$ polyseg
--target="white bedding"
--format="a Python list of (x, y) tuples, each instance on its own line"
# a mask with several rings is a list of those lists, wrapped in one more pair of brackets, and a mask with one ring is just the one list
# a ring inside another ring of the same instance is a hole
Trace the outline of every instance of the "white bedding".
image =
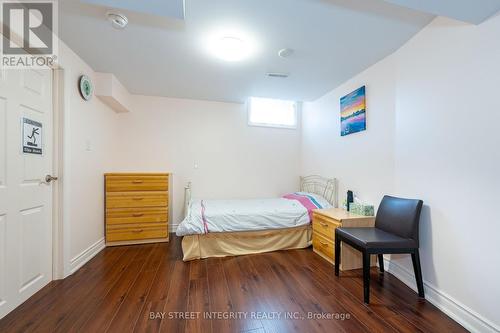
[[(179, 224), (176, 232), (178, 236), (219, 232), (250, 231), (276, 229), (295, 227), (311, 223), (308, 209), (296, 200), (281, 198), (270, 198), (268, 199), (228, 200), (192, 200), (189, 205), (187, 217)], [(328, 208), (332, 206), (325, 199), (320, 196), (307, 193), (313, 199), (316, 205), (320, 208)]]

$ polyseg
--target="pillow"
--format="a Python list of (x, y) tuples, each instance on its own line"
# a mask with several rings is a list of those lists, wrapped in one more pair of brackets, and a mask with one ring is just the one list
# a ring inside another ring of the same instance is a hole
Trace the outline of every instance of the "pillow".
[(307, 196), (318, 208), (318, 209), (331, 208), (333, 207), (325, 198), (320, 195), (312, 193), (306, 192), (296, 192), (292, 193), (289, 194), (291, 194)]

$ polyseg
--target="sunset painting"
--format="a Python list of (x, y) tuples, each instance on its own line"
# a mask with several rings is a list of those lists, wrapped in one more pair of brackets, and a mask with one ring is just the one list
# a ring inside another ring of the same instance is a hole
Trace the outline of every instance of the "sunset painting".
[(366, 107), (365, 86), (363, 86), (340, 99), (341, 115), (341, 136), (346, 136), (346, 135), (366, 130)]

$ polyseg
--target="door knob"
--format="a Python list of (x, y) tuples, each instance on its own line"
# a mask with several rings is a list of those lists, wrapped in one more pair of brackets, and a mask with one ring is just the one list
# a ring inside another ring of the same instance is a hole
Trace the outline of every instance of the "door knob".
[(54, 181), (58, 180), (58, 177), (55, 177), (50, 175), (46, 175), (45, 179), (45, 183), (48, 184), (49, 184), (53, 181)]

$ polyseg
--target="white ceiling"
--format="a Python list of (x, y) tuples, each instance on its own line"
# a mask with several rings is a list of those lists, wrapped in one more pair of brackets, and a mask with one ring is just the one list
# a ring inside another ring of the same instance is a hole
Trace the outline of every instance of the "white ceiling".
[(478, 24), (497, 13), (500, 9), (500, 0), (387, 0), (386, 1), (403, 6), (430, 13), (437, 15), (450, 17), (459, 20), (471, 23)]
[(82, 2), (96, 5), (105, 6), (111, 8), (121, 9), (156, 15), (160, 16), (171, 17), (182, 19), (184, 18), (184, 0), (149, 0), (145, 1), (137, 0), (81, 0)]
[[(185, 0), (185, 20), (159, 15), (146, 14), (153, 0), (142, 0), (143, 10), (123, 11), (129, 17), (129, 24), (125, 30), (115, 30), (105, 18), (107, 7), (92, 5), (75, 0), (60, 1), (59, 29), (61, 38), (97, 71), (114, 73), (131, 93), (140, 94), (224, 101), (243, 101), (249, 96), (256, 96), (300, 100), (314, 100), (394, 51), (432, 20), (433, 15), (378, 0)], [(205, 44), (211, 33), (228, 27), (243, 32), (257, 43), (258, 50), (252, 58), (241, 62), (229, 63), (214, 58), (206, 52)], [(294, 49), (295, 53), (287, 59), (279, 58), (277, 51), (286, 47)], [(287, 79), (265, 77), (265, 72), (285, 72), (291, 74)], [(112, 0), (85, 0), (105, 3)]]

